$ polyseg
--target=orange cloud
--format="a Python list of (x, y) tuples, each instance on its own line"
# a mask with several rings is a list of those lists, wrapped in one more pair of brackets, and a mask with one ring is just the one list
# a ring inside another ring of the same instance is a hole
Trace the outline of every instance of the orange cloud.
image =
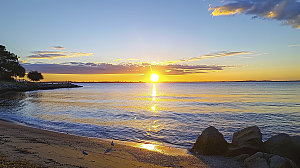
[(243, 13), (247, 15), (253, 15), (253, 18), (267, 18), (276, 20), (281, 21), (285, 24), (287, 25), (291, 25), (293, 28), (300, 29), (300, 2), (297, 0), (278, 0), (274, 1), (270, 0), (232, 0), (226, 2), (230, 2), (224, 5), (213, 7), (210, 4), (209, 11), (212, 11), (212, 15), (214, 16), (227, 15), (232, 15), (236, 14)]
[(221, 6), (219, 7), (210, 7), (209, 10), (210, 12), (212, 9), (212, 14), (213, 16), (228, 15), (233, 15), (238, 13), (242, 13), (244, 10), (243, 8), (239, 8), (233, 9), (229, 8), (226, 6)]

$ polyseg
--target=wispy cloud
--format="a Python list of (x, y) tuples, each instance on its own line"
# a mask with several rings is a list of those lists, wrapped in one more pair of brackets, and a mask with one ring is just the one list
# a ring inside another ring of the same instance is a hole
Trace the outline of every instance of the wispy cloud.
[(219, 52), (211, 54), (207, 54), (196, 57), (194, 57), (186, 59), (175, 60), (171, 61), (165, 61), (160, 63), (163, 64), (173, 64), (181, 62), (185, 62), (201, 60), (203, 59), (216, 58), (230, 56), (240, 55), (247, 54), (252, 54), (251, 52), (247, 51), (241, 51), (233, 52), (221, 51), (223, 52)]
[[(63, 58), (76, 57), (87, 56), (91, 56), (94, 54), (92, 53), (76, 52), (59, 51), (50, 51), (47, 50), (43, 51), (32, 51), (33, 55), (28, 56), (28, 58), (33, 59), (52, 59)], [(58, 47), (57, 45), (56, 47)]]
[(290, 47), (300, 47), (300, 44), (290, 44), (292, 45), (287, 45)]
[(63, 50), (66, 49), (65, 47), (61, 46), (53, 46), (50, 48), (55, 49)]
[(120, 61), (124, 59), (122, 59), (115, 59), (112, 61)]
[(249, 15), (253, 15), (253, 18), (266, 18), (273, 19), (281, 21), (285, 24), (290, 25), (294, 28), (300, 29), (300, 2), (296, 0), (229, 0), (227, 4), (219, 6), (214, 7), (210, 6), (209, 10), (212, 10), (212, 15), (214, 16), (227, 15), (233, 15), (243, 13)]
[(117, 65), (106, 63), (94, 63), (72, 62), (65, 62), (67, 63), (55, 64), (46, 64), (40, 63), (34, 64), (28, 63), (22, 64), (26, 70), (37, 70), (43, 73), (60, 74), (145, 74), (154, 71), (161, 73), (159, 74), (172, 75), (180, 75), (200, 73), (206, 73), (210, 71), (220, 71), (229, 66), (209, 65), (179, 65), (175, 64), (171, 65), (153, 65), (145, 63), (143, 64), (117, 64)]
[[(224, 51), (215, 53), (202, 55), (195, 57), (184, 59), (170, 61), (156, 62), (155, 63), (149, 62), (132, 62), (138, 60), (133, 58), (123, 59), (118, 59), (113, 61), (127, 61), (122, 63), (116, 64), (109, 63), (79, 62), (69, 62), (48, 64), (42, 63), (24, 63), (23, 65), (26, 70), (35, 70), (39, 71), (43, 73), (60, 74), (146, 74), (152, 72), (152, 71), (167, 75), (180, 75), (191, 74), (204, 73), (216, 71), (221, 71), (225, 68), (235, 67), (237, 66), (213, 65), (183, 65), (178, 63), (183, 63), (193, 61), (216, 58), (232, 56), (239, 55), (247, 55), (252, 54), (252, 52), (246, 51), (235, 51), (231, 52), (227, 51)], [(48, 59), (61, 57), (80, 56), (88, 56), (92, 53), (71, 53), (64, 51), (34, 51), (35, 57), (41, 58), (40, 57)]]
[(112, 61), (136, 61), (140, 59), (134, 58), (129, 58), (127, 59), (116, 59)]

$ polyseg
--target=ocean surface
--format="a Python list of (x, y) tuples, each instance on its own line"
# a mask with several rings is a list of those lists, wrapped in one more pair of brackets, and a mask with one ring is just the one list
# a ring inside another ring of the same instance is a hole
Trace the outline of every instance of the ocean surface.
[(85, 136), (136, 142), (149, 142), (162, 145), (187, 149), (191, 147), (201, 132), (208, 126), (214, 126), (222, 133), (229, 143), (232, 139), (233, 133), (248, 126), (257, 125), (261, 130), (264, 140), (278, 133), (287, 133), (291, 135), (300, 135), (300, 82), (210, 82), (206, 83), (159, 83), (155, 84), (149, 83), (79, 83), (83, 88), (30, 91), (26, 92), (8, 93), (0, 95), (0, 118), (17, 122), (26, 125), (43, 129)]

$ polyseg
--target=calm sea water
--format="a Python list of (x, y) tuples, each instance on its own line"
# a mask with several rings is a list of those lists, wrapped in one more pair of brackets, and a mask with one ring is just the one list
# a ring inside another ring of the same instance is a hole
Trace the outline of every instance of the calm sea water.
[(203, 130), (210, 125), (216, 127), (224, 135), (227, 140), (231, 141), (233, 132), (249, 126), (256, 125), (260, 127), (264, 140), (278, 133), (287, 133), (291, 135), (300, 135), (300, 82), (227, 82), (223, 83), (159, 83), (155, 85), (150, 83), (82, 83), (82, 88), (47, 90), (34, 91), (4, 94), (0, 96), (0, 118), (1, 118), (44, 129), (92, 137), (139, 142), (148, 141), (181, 148), (189, 148)]

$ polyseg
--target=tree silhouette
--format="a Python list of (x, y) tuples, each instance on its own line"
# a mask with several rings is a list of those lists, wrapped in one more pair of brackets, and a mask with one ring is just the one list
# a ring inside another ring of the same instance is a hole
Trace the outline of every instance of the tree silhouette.
[(11, 80), (13, 76), (14, 77), (18, 77), (16, 76), (23, 77), (25, 76), (25, 70), (20, 64), (18, 60), (19, 57), (16, 55), (7, 51), (6, 50), (5, 46), (0, 45), (0, 80)]
[(30, 80), (34, 81), (38, 81), (42, 79), (44, 79), (42, 74), (40, 72), (36, 71), (32, 71), (28, 73), (27, 76)]

